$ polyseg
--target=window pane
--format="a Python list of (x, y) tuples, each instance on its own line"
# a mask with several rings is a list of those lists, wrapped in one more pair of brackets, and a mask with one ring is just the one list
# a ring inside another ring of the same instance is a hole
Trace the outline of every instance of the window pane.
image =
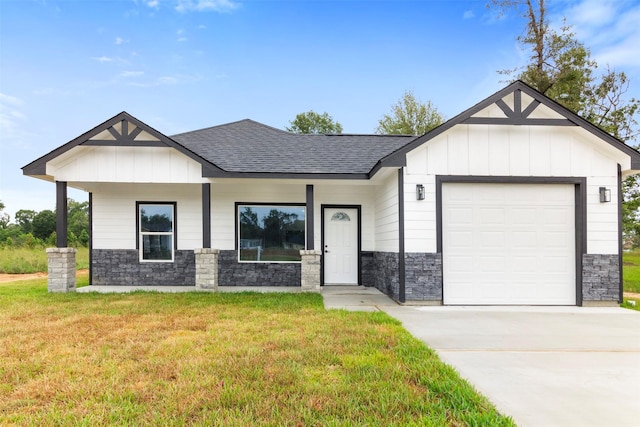
[(140, 205), (140, 216), (141, 232), (173, 232), (173, 205)]
[(171, 235), (142, 235), (143, 246), (143, 260), (172, 260), (173, 236)]
[(239, 206), (240, 239), (239, 243), (240, 261), (300, 261), (300, 250), (305, 248), (305, 208), (298, 206)]

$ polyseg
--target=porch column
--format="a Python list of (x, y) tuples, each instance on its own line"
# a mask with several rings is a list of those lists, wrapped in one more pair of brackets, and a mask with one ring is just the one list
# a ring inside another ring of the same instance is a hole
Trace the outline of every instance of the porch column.
[(203, 240), (203, 248), (211, 248), (211, 189), (210, 191), (211, 183), (203, 183), (202, 186), (202, 218)]
[(67, 209), (67, 182), (63, 181), (56, 181), (56, 248), (46, 248), (48, 260), (48, 291), (57, 293), (76, 292), (76, 248), (68, 248), (67, 231), (68, 216)]
[(314, 250), (314, 185), (307, 185), (306, 188), (306, 250)]
[(194, 250), (195, 256), (196, 277), (195, 282), (196, 290), (209, 291), (217, 291), (218, 287), (218, 265), (219, 249), (203, 248)]
[(68, 221), (67, 204), (67, 182), (63, 181), (56, 181), (56, 246), (59, 248), (63, 248), (67, 247), (67, 225)]
[(48, 291), (57, 293), (76, 292), (76, 248), (69, 248), (60, 247), (58, 248), (46, 248), (48, 259)]
[(320, 264), (321, 251), (317, 250), (300, 250), (301, 258), (301, 289), (307, 291), (320, 291)]

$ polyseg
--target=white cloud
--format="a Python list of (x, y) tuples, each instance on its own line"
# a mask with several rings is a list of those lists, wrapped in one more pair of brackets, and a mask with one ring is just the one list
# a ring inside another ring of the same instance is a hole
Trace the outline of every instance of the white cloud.
[(640, 3), (616, 0), (581, 0), (570, 4), (565, 10), (560, 11), (562, 15), (567, 17), (567, 24), (570, 24), (577, 37), (581, 41), (591, 50), (593, 58), (603, 67), (607, 64), (615, 68), (631, 67), (640, 69), (640, 55), (637, 50), (640, 45)]
[(144, 75), (144, 72), (142, 71), (124, 71), (118, 75), (118, 77), (123, 78), (127, 78), (140, 77)]
[(113, 42), (117, 45), (121, 45), (129, 42), (129, 40), (124, 39), (120, 37), (116, 37), (115, 42)]
[(110, 62), (114, 61), (114, 58), (106, 57), (107, 56), (102, 56), (100, 57), (92, 57), (90, 58), (94, 60), (103, 63)]
[(463, 15), (463, 19), (470, 19), (475, 17), (475, 13), (471, 10), (466, 10)]
[(229, 12), (237, 8), (240, 4), (230, 0), (178, 0), (174, 10), (182, 13), (192, 11), (206, 11), (225, 12)]
[(2, 135), (2, 143), (0, 146), (11, 147), (15, 147), (26, 146), (32, 135), (25, 129), (27, 117), (23, 110), (25, 106), (24, 101), (16, 97), (2, 93), (0, 93), (0, 135)]
[(202, 77), (197, 75), (176, 75), (172, 76), (161, 76), (156, 78), (152, 80), (144, 81), (136, 80), (125, 83), (130, 86), (139, 87), (149, 87), (166, 86), (182, 84), (187, 84), (197, 82), (203, 79)]
[(157, 0), (151, 0), (146, 2), (147, 6), (151, 7), (152, 8), (157, 8), (159, 4), (159, 1)]

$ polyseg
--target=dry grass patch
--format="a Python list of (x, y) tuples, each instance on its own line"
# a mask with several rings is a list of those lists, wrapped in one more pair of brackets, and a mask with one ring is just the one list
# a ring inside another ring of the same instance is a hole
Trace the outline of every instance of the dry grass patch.
[(508, 425), (512, 422), (502, 416), (451, 369), (439, 361), (433, 352), (405, 331), (398, 322), (383, 313), (352, 313), (324, 310), (319, 294), (164, 294), (144, 293), (122, 294), (47, 294), (45, 280), (0, 284), (0, 424), (12, 424), (255, 425)]

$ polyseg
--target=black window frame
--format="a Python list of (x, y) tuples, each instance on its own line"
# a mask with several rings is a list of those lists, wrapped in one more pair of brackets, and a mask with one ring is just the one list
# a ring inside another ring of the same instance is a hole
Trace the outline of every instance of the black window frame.
[[(138, 259), (140, 263), (171, 263), (175, 262), (176, 256), (178, 235), (177, 218), (178, 213), (177, 210), (177, 201), (136, 201), (136, 249), (139, 253)], [(160, 205), (171, 206), (173, 211), (173, 217), (172, 224), (173, 228), (172, 235), (173, 240), (172, 251), (172, 256), (170, 260), (160, 260), (144, 259), (142, 244), (142, 235), (140, 220), (140, 207), (143, 205)]]

